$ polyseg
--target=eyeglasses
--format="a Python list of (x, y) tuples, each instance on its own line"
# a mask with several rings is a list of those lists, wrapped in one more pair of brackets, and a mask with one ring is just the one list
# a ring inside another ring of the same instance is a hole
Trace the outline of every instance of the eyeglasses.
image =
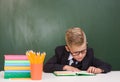
[(71, 50), (69, 48), (70, 53), (74, 56), (79, 56), (81, 54), (85, 54), (87, 51), (87, 49), (81, 50), (82, 51), (71, 52)]

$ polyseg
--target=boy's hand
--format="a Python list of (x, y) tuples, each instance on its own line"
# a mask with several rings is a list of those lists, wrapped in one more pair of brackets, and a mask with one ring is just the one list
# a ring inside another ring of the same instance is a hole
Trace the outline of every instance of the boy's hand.
[(63, 70), (70, 71), (77, 72), (81, 71), (79, 69), (68, 65), (65, 65), (63, 68)]
[(94, 67), (95, 66), (90, 66), (87, 70), (87, 72), (96, 74), (101, 73), (102, 73), (102, 69)]

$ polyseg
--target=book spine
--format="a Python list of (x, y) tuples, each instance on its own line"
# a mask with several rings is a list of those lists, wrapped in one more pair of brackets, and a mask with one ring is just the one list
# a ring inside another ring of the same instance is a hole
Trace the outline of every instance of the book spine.
[(4, 72), (9, 73), (14, 72), (12, 73), (19, 72), (30, 72), (30, 70), (7, 70)]
[(25, 55), (5, 55), (4, 58), (5, 56), (5, 60), (28, 60), (27, 56)]
[(5, 65), (4, 70), (30, 70), (30, 67), (28, 66), (6, 66)]
[(28, 63), (5, 63), (4, 66), (30, 66), (30, 64)]
[(5, 63), (17, 63), (15, 64), (22, 63), (31, 63), (27, 60), (5, 60)]
[(4, 76), (5, 79), (10, 78), (30, 78), (30, 72), (6, 72), (5, 71)]

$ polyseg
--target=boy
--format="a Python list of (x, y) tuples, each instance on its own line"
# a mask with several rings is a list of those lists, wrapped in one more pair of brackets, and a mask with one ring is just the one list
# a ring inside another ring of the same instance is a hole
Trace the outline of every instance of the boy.
[(75, 28), (71, 28), (67, 30), (65, 35), (66, 45), (56, 47), (55, 51), (55, 55), (50, 59), (48, 60), (44, 66), (43, 70), (45, 71), (43, 72), (50, 72), (66, 70), (67, 71), (74, 71), (78, 72), (79, 71), (84, 70), (90, 73), (96, 73), (94, 74), (102, 73), (106, 73), (111, 71), (111, 66), (108, 64), (94, 57), (93, 49), (88, 47), (87, 44), (87, 42), (86, 37), (84, 32), (81, 28), (77, 27), (73, 27)]

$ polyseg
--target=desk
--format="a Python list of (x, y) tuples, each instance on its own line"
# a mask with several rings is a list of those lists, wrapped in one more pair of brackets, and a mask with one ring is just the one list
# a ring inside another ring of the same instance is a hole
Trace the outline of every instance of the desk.
[(3, 76), (3, 72), (0, 72), (0, 82), (29, 82), (27, 81), (32, 82), (119, 82), (120, 80), (120, 71), (112, 71), (106, 74), (98, 74), (95, 76), (55, 76), (54, 74), (50, 73), (43, 73), (43, 75), (42, 80), (36, 80), (38, 81), (30, 80), (16, 80), (4, 79)]

